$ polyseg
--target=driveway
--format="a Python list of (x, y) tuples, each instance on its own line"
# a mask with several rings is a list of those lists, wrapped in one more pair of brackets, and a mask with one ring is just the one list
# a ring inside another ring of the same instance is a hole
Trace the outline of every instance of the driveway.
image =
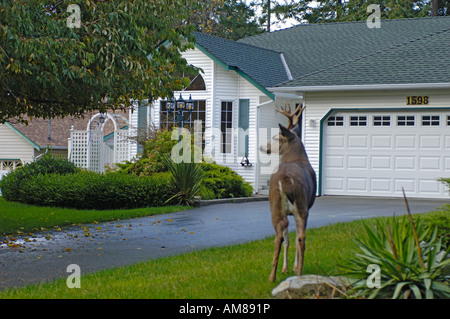
[[(80, 266), (82, 274), (108, 268), (127, 265), (151, 259), (184, 253), (197, 249), (235, 244), (264, 238), (275, 235), (271, 223), (269, 204), (266, 200), (254, 202), (216, 204), (170, 214), (81, 226), (75, 226), (59, 231), (55, 231), (38, 234), (36, 238), (16, 237), (18, 248), (11, 248), (5, 245), (0, 245), (0, 289), (69, 276), (66, 270), (69, 264), (76, 264)], [(309, 217), (308, 228), (317, 227), (333, 223), (378, 216), (404, 215), (406, 211), (403, 199), (326, 196), (317, 198)], [(449, 200), (427, 200), (409, 199), (410, 208), (413, 213), (421, 213), (433, 210), (444, 204), (450, 204)], [(291, 218), (291, 232), (295, 229)]]

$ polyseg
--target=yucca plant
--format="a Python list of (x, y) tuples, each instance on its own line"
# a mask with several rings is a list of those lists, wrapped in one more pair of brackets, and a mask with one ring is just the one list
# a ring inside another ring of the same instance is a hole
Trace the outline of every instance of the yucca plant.
[(187, 163), (183, 162), (175, 163), (167, 156), (162, 158), (172, 175), (171, 183), (176, 193), (175, 195), (170, 198), (167, 202), (174, 200), (177, 201), (177, 205), (187, 205), (194, 206), (198, 205), (199, 200), (195, 197), (199, 192), (201, 188), (201, 183), (204, 177), (204, 173), (201, 167), (201, 164), (195, 163)]
[[(341, 264), (341, 268), (346, 275), (357, 280), (353, 285), (356, 293), (369, 298), (415, 298), (419, 299), (450, 298), (450, 290), (449, 285), (450, 275), (445, 272), (445, 267), (450, 264), (450, 259), (446, 258), (448, 252), (437, 234), (437, 228), (430, 229), (418, 218), (414, 223), (410, 215), (402, 218), (383, 219), (372, 225), (365, 223), (366, 236), (361, 239), (355, 239), (358, 250), (354, 257)], [(377, 265), (380, 270), (380, 286), (375, 288), (370, 288), (367, 282), (369, 274), (367, 270), (369, 265)]]

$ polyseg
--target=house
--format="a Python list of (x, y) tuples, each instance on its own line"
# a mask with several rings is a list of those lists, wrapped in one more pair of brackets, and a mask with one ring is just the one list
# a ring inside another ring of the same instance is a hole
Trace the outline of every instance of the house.
[[(95, 116), (96, 112), (90, 112), (81, 117), (70, 117), (49, 119), (35, 118), (25, 118), (29, 121), (27, 125), (15, 120), (10, 120), (4, 124), (0, 124), (0, 178), (8, 172), (35, 160), (49, 149), (55, 155), (68, 158), (68, 140), (71, 134), (71, 127), (74, 130), (86, 130), (91, 118)], [(109, 124), (102, 134), (102, 138), (106, 144), (111, 145), (111, 141), (114, 134), (113, 127)], [(117, 114), (127, 114), (121, 111), (116, 111)]]
[[(182, 53), (187, 62), (202, 70), (184, 91), (174, 93), (175, 97), (191, 98), (194, 102), (193, 120), (202, 120), (205, 154), (214, 155), (215, 162), (231, 167), (251, 183), (257, 193), (267, 192), (267, 183), (276, 158), (259, 153), (259, 147), (278, 132), (278, 123), (286, 123), (286, 119), (275, 110), (274, 106), (303, 104), (306, 108), (302, 115), (301, 135), (311, 163), (317, 173), (318, 195), (401, 196), (403, 187), (408, 197), (449, 198), (448, 189), (436, 179), (450, 176), (450, 17), (423, 18), (381, 21), (381, 28), (369, 28), (365, 21), (295, 26), (291, 28), (241, 39), (236, 42), (196, 32), (196, 48)], [(176, 126), (167, 110), (167, 101), (157, 99), (148, 109), (133, 113), (129, 120), (137, 125), (142, 117), (160, 127)]]

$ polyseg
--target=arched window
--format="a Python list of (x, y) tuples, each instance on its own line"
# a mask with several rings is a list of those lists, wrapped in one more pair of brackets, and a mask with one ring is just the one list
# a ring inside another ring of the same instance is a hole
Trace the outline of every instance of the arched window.
[(202, 91), (206, 90), (206, 85), (204, 80), (200, 73), (196, 75), (191, 77), (191, 81), (188, 87), (184, 89), (186, 90), (184, 91)]

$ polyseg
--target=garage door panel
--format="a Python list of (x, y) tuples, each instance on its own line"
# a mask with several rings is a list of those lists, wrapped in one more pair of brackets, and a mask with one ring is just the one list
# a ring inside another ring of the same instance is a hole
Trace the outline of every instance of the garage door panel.
[(372, 143), (371, 147), (374, 149), (392, 149), (392, 136), (388, 135), (372, 135)]
[[(450, 110), (443, 114), (438, 111), (425, 111), (419, 110), (415, 112), (404, 112), (398, 111), (390, 112), (346, 112), (342, 111), (334, 115), (343, 119), (343, 125), (328, 127), (325, 122), (322, 150), (322, 193), (330, 195), (339, 194), (371, 196), (392, 196), (401, 197), (403, 187), (408, 197), (421, 197), (448, 198), (449, 194), (444, 184), (437, 180), (442, 177), (450, 177), (450, 122), (439, 121), (439, 125), (430, 125), (422, 119), (438, 115), (442, 119), (450, 115)], [(363, 125), (355, 125), (351, 124), (351, 119), (367, 118)], [(407, 116), (415, 118), (408, 125)]]
[(391, 180), (387, 178), (372, 178), (371, 181), (371, 191), (376, 192), (383, 192), (381, 193), (390, 192), (391, 190)]
[(416, 136), (414, 135), (398, 135), (396, 136), (395, 137), (395, 147), (396, 149), (400, 149), (415, 150), (416, 148)]
[(441, 183), (434, 179), (435, 180), (429, 180), (431, 179), (427, 180), (419, 180), (418, 187), (419, 185), (419, 189), (418, 191), (422, 193), (435, 194), (439, 194), (440, 192), (441, 187)]
[(350, 169), (363, 169), (367, 170), (368, 169), (367, 156), (360, 156), (350, 155), (348, 156), (347, 157), (347, 168)]
[(420, 141), (419, 145), (421, 149), (423, 149), (438, 150), (442, 149), (441, 141), (442, 137), (438, 135), (431, 135), (429, 136), (420, 136), (419, 141), (420, 139)]
[(367, 181), (368, 182), (366, 178), (347, 178), (347, 184), (348, 182), (347, 189), (350, 191), (364, 192), (364, 193), (368, 191), (367, 185)]
[(348, 148), (351, 149), (367, 149), (368, 147), (368, 137), (364, 135), (349, 135), (348, 138)]
[(394, 167), (397, 170), (406, 170), (415, 171), (416, 169), (416, 160), (415, 156), (395, 156), (394, 159), (395, 164)]
[(431, 170), (433, 171), (440, 170), (440, 166), (441, 158), (439, 157), (420, 157), (419, 162), (419, 169), (424, 170)]
[(332, 135), (326, 137), (326, 143), (330, 149), (343, 149), (345, 145), (345, 136), (343, 135)]
[(380, 170), (378, 169), (385, 170), (390, 170), (392, 169), (391, 158), (390, 156), (381, 156), (375, 155), (377, 156), (371, 156), (371, 164), (370, 168)]

